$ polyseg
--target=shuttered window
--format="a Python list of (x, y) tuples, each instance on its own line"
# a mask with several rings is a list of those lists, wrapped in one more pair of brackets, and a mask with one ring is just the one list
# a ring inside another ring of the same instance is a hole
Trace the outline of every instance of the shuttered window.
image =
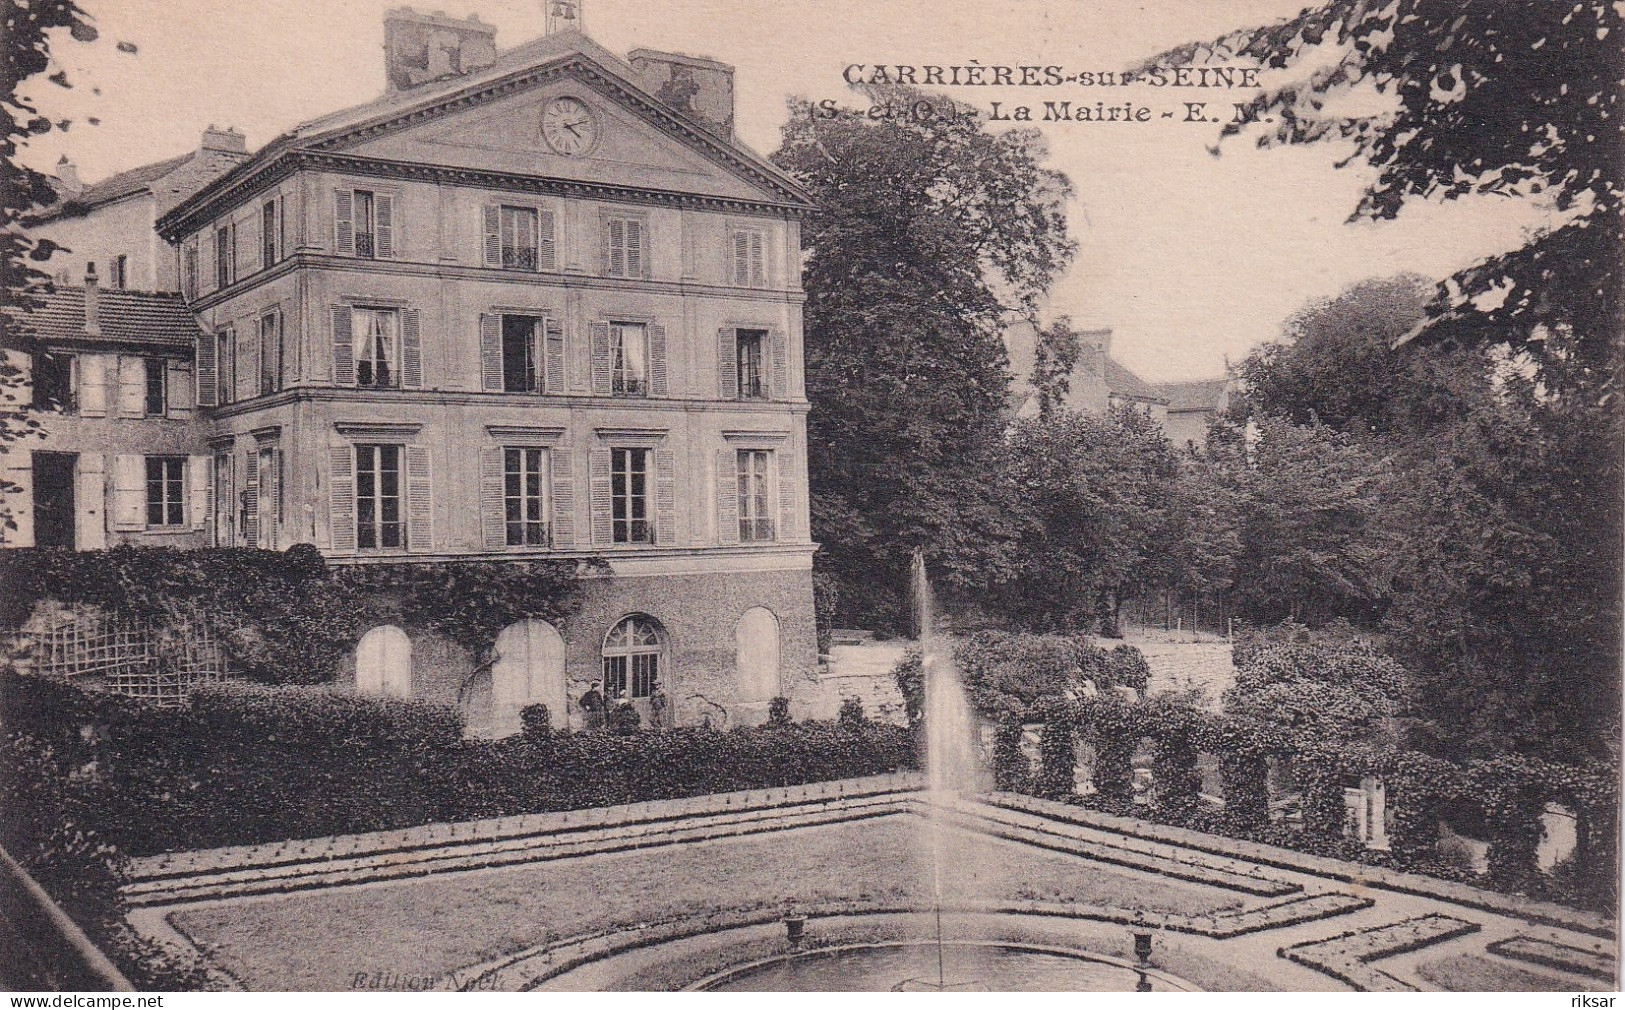
[(767, 334), (765, 330), (738, 329), (737, 334), (737, 387), (739, 397), (743, 399), (764, 399), (768, 393), (764, 356), (766, 350)]
[(389, 444), (356, 444), (355, 449), (356, 523), (357, 546), (361, 549), (399, 549), (405, 546), (405, 528), (402, 509), (402, 446)]
[(548, 455), (545, 449), (529, 447), (510, 447), (504, 449), (504, 508), (507, 546), (547, 546), (549, 542), (545, 489), (548, 485)]
[(261, 227), (261, 247), (262, 269), (270, 269), (279, 259), (280, 218), (278, 202), (272, 199), (262, 204)]
[(767, 287), (767, 278), (765, 260), (765, 234), (757, 230), (735, 230), (732, 235), (731, 271), (733, 285), (744, 287)]
[(611, 322), (609, 326), (611, 361), (611, 391), (613, 395), (626, 396), (647, 396), (649, 392), (648, 379), (648, 362), (647, 329), (644, 324)]
[(183, 268), (182, 273), (183, 295), (189, 301), (195, 299), (198, 294), (199, 261), (196, 238), (188, 241), (183, 252)]
[(738, 450), (736, 461), (739, 538), (740, 542), (761, 542), (774, 540), (774, 523), (769, 504), (769, 471), (771, 452), (764, 450)]
[(146, 499), (146, 523), (149, 527), (182, 526), (186, 523), (185, 473), (186, 457), (162, 457), (150, 456), (145, 459)]
[(358, 189), (335, 190), (334, 237), (335, 252), (365, 258), (389, 259), (394, 257), (396, 245), (396, 218), (393, 195)]
[(354, 343), (356, 385), (365, 388), (394, 388), (400, 386), (399, 359), (399, 313), (392, 309), (356, 308), (351, 313), (351, 333)]
[(541, 392), (543, 376), (541, 365), (540, 320), (529, 316), (505, 314), (501, 316), (503, 387), (504, 392)]
[(233, 282), (235, 273), (235, 244), (232, 225), (228, 224), (218, 227), (215, 233), (215, 250), (216, 288), (224, 288)]
[(262, 316), (259, 325), (259, 363), (258, 392), (263, 395), (280, 391), (282, 387), (283, 363), (282, 322), (280, 311), (271, 311)]
[(236, 343), (234, 328), (228, 327), (217, 334), (216, 373), (216, 403), (221, 406), (234, 401), (235, 352)]
[(611, 455), (611, 505), (612, 539), (613, 543), (654, 543), (654, 525), (651, 519), (650, 499), (652, 450), (645, 448), (614, 448)]
[(613, 277), (638, 278), (645, 277), (648, 273), (647, 224), (643, 219), (635, 217), (609, 217), (604, 220), (604, 273)]
[(168, 403), (168, 378), (169, 362), (164, 358), (144, 358), (143, 362), (145, 370), (144, 415), (150, 417), (161, 417), (166, 414)]

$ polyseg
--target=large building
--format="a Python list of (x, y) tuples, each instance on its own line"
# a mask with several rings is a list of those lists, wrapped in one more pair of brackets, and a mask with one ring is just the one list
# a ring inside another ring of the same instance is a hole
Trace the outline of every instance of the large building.
[[(794, 182), (733, 138), (733, 69), (710, 60), (639, 49), (623, 61), (569, 26), (500, 52), (490, 25), (397, 9), (386, 16), (386, 95), (292, 129), (158, 213), (153, 288), (174, 277), (180, 295), (134, 295), (144, 312), (166, 311), (165, 342), (140, 361), (108, 330), (114, 292), (59, 290), (49, 311), (65, 320), (36, 362), (65, 384), (44, 444), (56, 471), (70, 469), (80, 548), (124, 541), (274, 548), (311, 543), (336, 564), (470, 559), (607, 558), (614, 575), (589, 579), (584, 607), (563, 627), (512, 627), (484, 692), (498, 722), (512, 727), (519, 704), (543, 700), (561, 722), (593, 681), (636, 700), (664, 693), (678, 721), (759, 719), (772, 696), (791, 696), (816, 667), (806, 486), (799, 221), (811, 202)], [(469, 673), (410, 628), (371, 631), (341, 681), (388, 693), (467, 703)], [(16, 464), (20, 544), (35, 542), (62, 480)], [(141, 425), (89, 429), (90, 391), (134, 410), (137, 374), (169, 382), (162, 419), (149, 391)], [(74, 307), (101, 326), (71, 333)], [(110, 249), (124, 237), (100, 235), (88, 247)], [(91, 457), (113, 461), (99, 481)]]

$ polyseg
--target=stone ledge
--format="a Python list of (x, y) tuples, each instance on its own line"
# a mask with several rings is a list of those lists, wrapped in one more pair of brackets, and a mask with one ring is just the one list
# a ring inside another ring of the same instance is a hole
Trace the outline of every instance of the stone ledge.
[(998, 792), (980, 798), (989, 805), (1018, 810), (1051, 819), (1167, 843), (1265, 865), (1438, 900), (1606, 938), (1617, 936), (1615, 922), (1596, 914), (1548, 902), (1498, 893), (1470, 885), (1305, 853), (1279, 847), (1089, 810), (1078, 806), (1012, 793)]
[(1592, 950), (1584, 950), (1569, 945), (1522, 934), (1489, 944), (1486, 950), (1500, 956), (1596, 979), (1610, 985), (1615, 983), (1614, 961), (1612, 955)]

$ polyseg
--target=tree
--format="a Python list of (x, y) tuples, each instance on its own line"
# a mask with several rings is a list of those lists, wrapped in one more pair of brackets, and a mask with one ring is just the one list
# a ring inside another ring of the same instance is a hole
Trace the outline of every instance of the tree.
[[(1066, 178), (1041, 166), (1046, 153), (1037, 131), (988, 132), (973, 116), (872, 120), (863, 112), (843, 108), (831, 114), (797, 99), (773, 160), (807, 188), (821, 208), (803, 231), (807, 391), (812, 408), (808, 421), (808, 456), (814, 535), (824, 546), (819, 567), (840, 579), (840, 618), (902, 628), (909, 555), (919, 546), (950, 589), (983, 584), (1002, 570), (1019, 537), (994, 479), (1009, 381), (1001, 324), (1010, 314), (1032, 319), (1042, 294), (1074, 253), (1065, 231)], [(924, 97), (908, 88), (869, 89), (868, 98), (904, 109)], [(932, 107), (945, 111), (952, 103), (933, 97)]]
[(1081, 354), (1081, 345), (1069, 316), (1063, 315), (1056, 318), (1050, 326), (1038, 332), (1036, 336), (1032, 383), (1035, 391), (1040, 418), (1048, 419), (1064, 403), (1070, 391), (1070, 379)]

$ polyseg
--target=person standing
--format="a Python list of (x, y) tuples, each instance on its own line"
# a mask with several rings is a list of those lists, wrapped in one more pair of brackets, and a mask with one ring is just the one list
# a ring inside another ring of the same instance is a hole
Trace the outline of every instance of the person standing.
[(605, 706), (604, 697), (599, 688), (599, 684), (594, 682), (579, 700), (579, 705), (583, 713), (585, 728), (590, 731), (602, 729), (605, 723)]

